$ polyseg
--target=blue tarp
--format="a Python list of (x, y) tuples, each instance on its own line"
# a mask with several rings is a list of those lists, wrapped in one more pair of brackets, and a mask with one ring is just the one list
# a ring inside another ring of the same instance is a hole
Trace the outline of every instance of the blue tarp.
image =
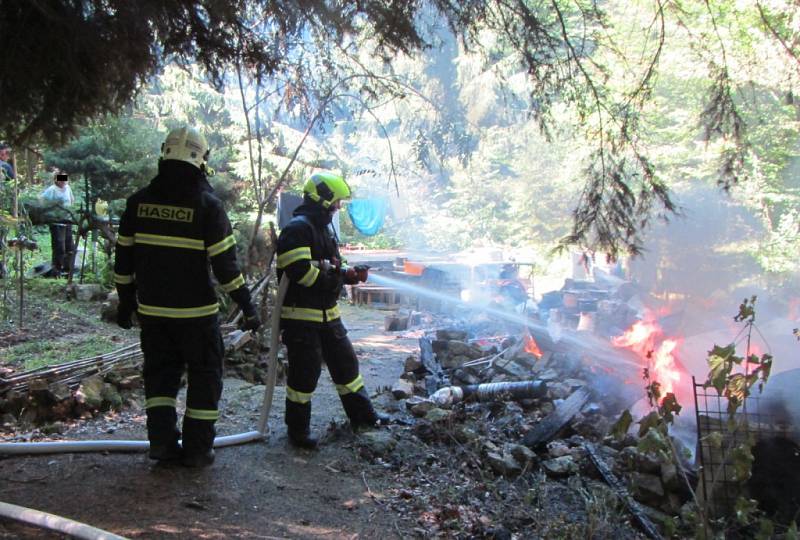
[(382, 227), (387, 211), (387, 200), (383, 198), (376, 198), (372, 199), (356, 199), (352, 200), (347, 203), (347, 210), (353, 224), (358, 231), (365, 235), (370, 236), (377, 234)]

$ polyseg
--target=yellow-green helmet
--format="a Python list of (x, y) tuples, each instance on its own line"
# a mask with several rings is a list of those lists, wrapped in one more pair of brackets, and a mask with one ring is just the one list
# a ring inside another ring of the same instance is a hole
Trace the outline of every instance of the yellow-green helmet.
[(343, 177), (329, 172), (319, 172), (312, 175), (306, 182), (303, 189), (304, 193), (312, 200), (321, 204), (324, 208), (328, 208), (333, 204), (343, 199), (347, 199), (351, 197), (351, 190)]
[(170, 131), (161, 147), (161, 159), (166, 160), (177, 160), (189, 163), (202, 171), (206, 169), (206, 164), (209, 154), (209, 147), (205, 138), (200, 132), (193, 128), (184, 126)]

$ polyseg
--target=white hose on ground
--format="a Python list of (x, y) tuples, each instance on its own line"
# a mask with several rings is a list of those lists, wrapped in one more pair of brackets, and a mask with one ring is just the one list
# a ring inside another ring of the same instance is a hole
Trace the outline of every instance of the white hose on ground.
[(271, 409), (276, 381), (278, 361), (277, 354), (279, 346), (278, 342), (280, 329), (280, 314), (282, 306), (289, 284), (289, 277), (284, 273), (280, 281), (273, 306), (273, 310), (271, 318), (271, 338), (268, 361), (267, 379), (265, 385), (265, 391), (258, 426), (258, 432), (264, 435), (267, 428), (268, 417)]
[[(14, 455), (92, 452), (146, 452), (149, 448), (149, 441), (135, 440), (87, 440), (83, 441), (62, 441), (15, 443), (0, 443), (0, 454), (10, 454)], [(238, 434), (214, 438), (214, 448), (236, 445), (263, 439), (263, 433), (255, 430)]]
[(87, 540), (126, 540), (126, 538), (80, 522), (45, 512), (7, 503), (0, 502), (0, 516), (29, 524), (38, 527), (66, 534), (72, 537)]

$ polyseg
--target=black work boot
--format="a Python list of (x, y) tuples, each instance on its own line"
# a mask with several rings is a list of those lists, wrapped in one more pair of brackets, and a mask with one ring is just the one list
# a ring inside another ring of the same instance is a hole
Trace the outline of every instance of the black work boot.
[(166, 463), (179, 461), (182, 457), (182, 452), (181, 447), (177, 443), (173, 444), (161, 445), (155, 444), (151, 444), (149, 451), (149, 458), (157, 461)]
[(183, 466), (191, 468), (198, 468), (210, 466), (215, 462), (215, 453), (212, 447), (205, 452), (195, 453), (184, 453), (181, 461)]
[(181, 459), (181, 448), (179, 444), (179, 440), (181, 435), (176, 426), (175, 413), (173, 408), (165, 407), (155, 407), (147, 410), (147, 423), (148, 437), (150, 442), (149, 453), (149, 458), (155, 460), (162, 462), (176, 461)]
[(291, 401), (287, 398), (286, 405), (285, 422), (287, 426), (287, 432), (290, 445), (300, 448), (312, 450), (317, 448), (318, 444), (318, 439), (310, 435), (311, 403), (302, 404)]
[(357, 433), (361, 431), (372, 429), (379, 426), (388, 424), (390, 420), (390, 416), (376, 412), (365, 388), (361, 387), (357, 392), (340, 395), (343, 407), (350, 421), (351, 429)]

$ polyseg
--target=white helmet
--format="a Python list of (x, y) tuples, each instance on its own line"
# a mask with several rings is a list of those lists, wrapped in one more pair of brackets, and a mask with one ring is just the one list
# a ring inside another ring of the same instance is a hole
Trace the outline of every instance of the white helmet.
[(202, 171), (207, 169), (206, 161), (209, 155), (209, 149), (208, 144), (204, 136), (198, 131), (193, 128), (187, 127), (181, 127), (170, 131), (161, 147), (161, 159), (166, 160), (178, 160), (190, 163)]

